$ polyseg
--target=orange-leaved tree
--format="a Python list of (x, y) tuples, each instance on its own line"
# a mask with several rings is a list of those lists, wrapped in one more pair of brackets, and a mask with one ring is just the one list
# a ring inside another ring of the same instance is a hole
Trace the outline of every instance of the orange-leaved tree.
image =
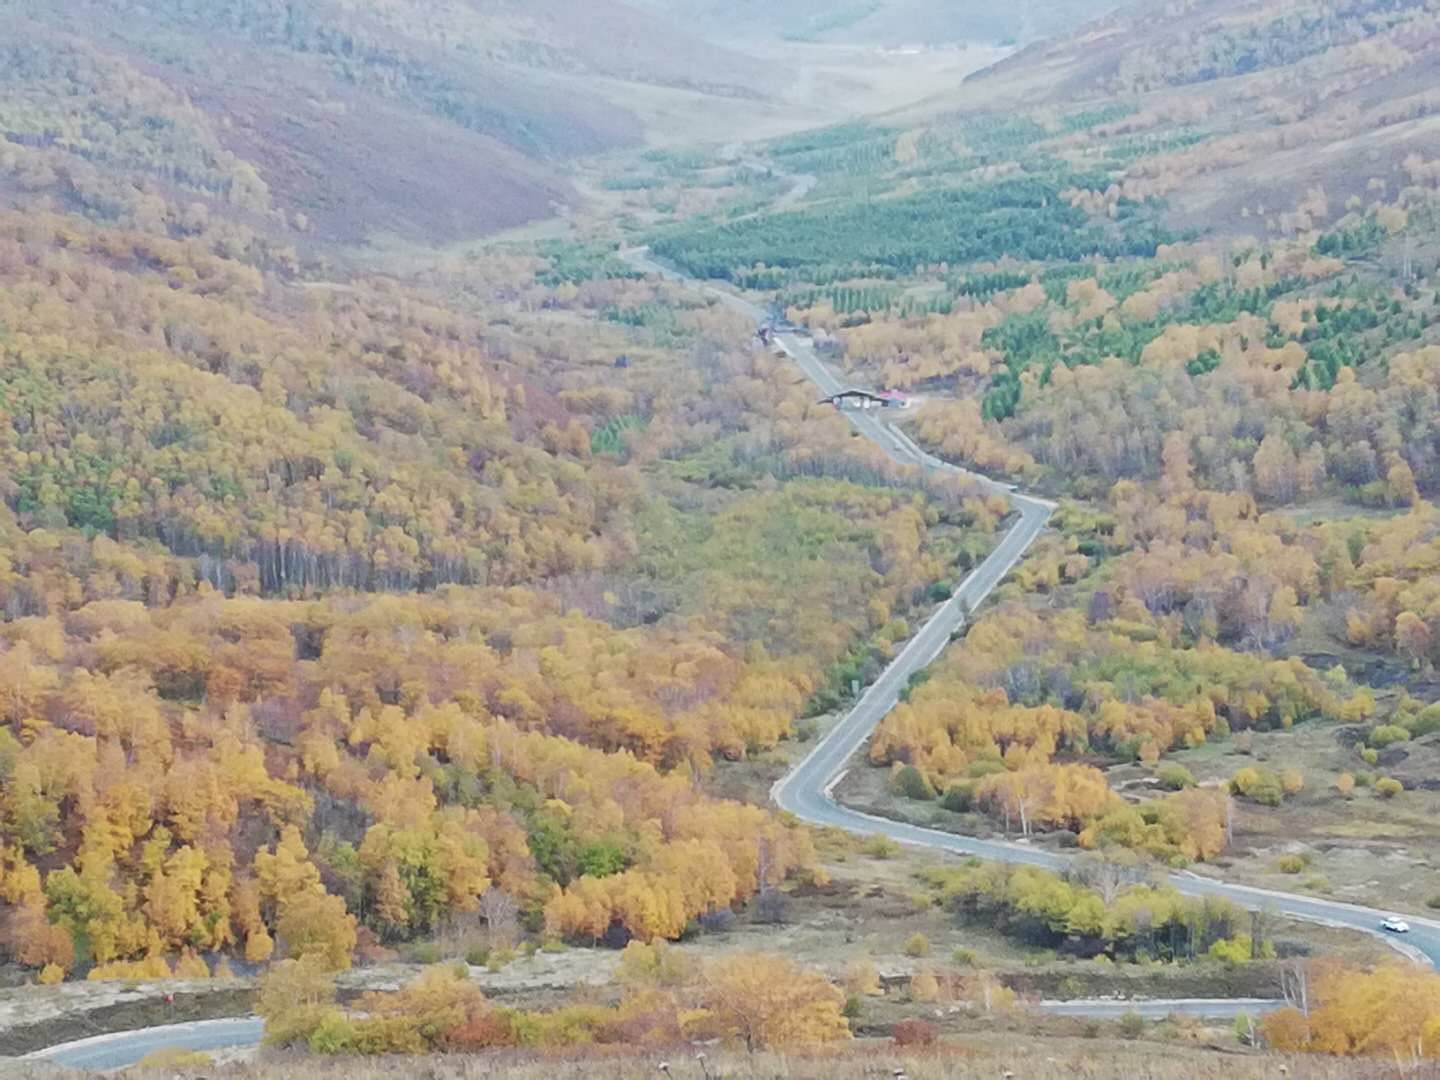
[(1365, 972), (1334, 964), (1315, 964), (1303, 973), (1309, 987), (1303, 1003), (1308, 1006), (1308, 1013), (1292, 1006), (1271, 1014), (1262, 1021), (1261, 1030), (1268, 1044), (1276, 1049), (1347, 1055), (1381, 1055), (1403, 1059), (1440, 1054), (1440, 973), (1392, 963)]

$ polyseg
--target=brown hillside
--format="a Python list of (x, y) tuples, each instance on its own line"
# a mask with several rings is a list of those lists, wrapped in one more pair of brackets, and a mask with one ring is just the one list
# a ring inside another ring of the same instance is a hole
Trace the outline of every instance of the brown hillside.
[[(437, 244), (515, 226), (550, 214), (555, 206), (573, 198), (573, 191), (556, 170), (492, 136), (464, 130), (435, 117), (421, 115), (350, 88), (322, 85), (316, 80), (269, 78), (236, 65), (223, 76), (195, 81), (187, 87), (189, 99), (208, 114), (226, 119), (222, 140), (227, 149), (256, 166), (281, 208), (307, 215), (320, 238), (347, 244), (360, 242), (377, 230)], [(633, 123), (619, 115), (605, 141), (638, 139)]]
[[(619, 88), (632, 84), (743, 100), (771, 92), (767, 67), (699, 40), (663, 20), (618, 3), (516, 2), (456, 4), (439, 11), (420, 3), (355, 6), (323, 1), (300, 9), (272, 0), (203, 0), (178, 6), (66, 0), (15, 5), (18, 31), (2, 46), (0, 130), (27, 160), (24, 182), (0, 169), (0, 191), (52, 189), (62, 205), (120, 221), (122, 204), (148, 185), (165, 199), (189, 190), (213, 209), (228, 201), (236, 163), (253, 166), (269, 197), (246, 210), (303, 215), (316, 239), (352, 244), (378, 232), (437, 242), (481, 234), (545, 216), (574, 196), (564, 175), (569, 158), (641, 144), (644, 134), (637, 116), (596, 91), (597, 77)], [(132, 189), (97, 199), (87, 188), (113, 186), (124, 176)], [(49, 177), (96, 173), (78, 185)]]

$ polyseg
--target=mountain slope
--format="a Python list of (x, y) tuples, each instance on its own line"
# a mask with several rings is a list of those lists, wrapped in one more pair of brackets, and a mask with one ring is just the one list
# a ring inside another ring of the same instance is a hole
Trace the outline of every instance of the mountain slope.
[(1109, 122), (1088, 125), (1102, 142), (1057, 128), (1050, 149), (1087, 168), (1102, 153), (1123, 166), (1118, 192), (1129, 199), (1166, 198), (1172, 225), (1184, 229), (1284, 230), (1277, 215), (1290, 214), (1313, 192), (1323, 191), (1329, 208), (1316, 221), (1337, 220), (1348, 200), (1413, 183), (1412, 156), (1432, 157), (1440, 99), (1433, 89), (1440, 69), (1440, 15), (1424, 0), (1327, 0), (1279, 5), (1261, 0), (1193, 0), (1184, 4), (1131, 6), (1065, 37), (1035, 44), (970, 77), (964, 85), (898, 115), (903, 122), (925, 125), (1034, 107), (1057, 117), (1081, 105)]
[(64, 205), (115, 218), (134, 210), (132, 188), (151, 186), (162, 199), (178, 189), (209, 203), (230, 201), (236, 186), (253, 190), (243, 209), (258, 214), (300, 215), (321, 239), (352, 243), (378, 231), (435, 242), (492, 231), (546, 215), (574, 196), (564, 178), (564, 163), (575, 156), (639, 145), (644, 135), (639, 118), (594, 91), (596, 80), (746, 99), (769, 92), (767, 69), (752, 60), (710, 46), (653, 16), (616, 3), (574, 5), (551, 0), (533, 3), (356, 6), (325, 2), (302, 7), (271, 0), (201, 0), (175, 5), (73, 1), (58, 5), (21, 2), (3, 5), (17, 30), (0, 49), (0, 129), (8, 142), (0, 189), (46, 190)]

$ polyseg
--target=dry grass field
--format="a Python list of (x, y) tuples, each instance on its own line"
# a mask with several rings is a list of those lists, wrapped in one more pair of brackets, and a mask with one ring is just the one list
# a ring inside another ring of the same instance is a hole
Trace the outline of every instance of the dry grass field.
[[(1292, 1058), (1220, 1050), (1174, 1042), (1097, 1042), (1079, 1037), (1017, 1040), (1009, 1037), (980, 1037), (940, 1042), (924, 1049), (897, 1048), (887, 1040), (862, 1040), (825, 1052), (745, 1055), (712, 1050), (701, 1059), (692, 1051), (616, 1049), (612, 1054), (592, 1047), (577, 1055), (499, 1054), (356, 1060), (268, 1054), (256, 1061), (129, 1070), (127, 1076), (157, 1075), (214, 1080), (396, 1080), (414, 1078), (432, 1080), (638, 1080), (667, 1076), (680, 1080), (832, 1080), (836, 1078), (905, 1077), (909, 1080), (1060, 1080), (1064, 1078), (1148, 1080), (1271, 1080), (1283, 1076), (1308, 1080), (1367, 1080), (1402, 1076), (1423, 1080), (1440, 1074), (1435, 1065), (1401, 1070), (1391, 1063)], [(33, 1067), (16, 1067), (11, 1075), (26, 1080), (77, 1074)]]

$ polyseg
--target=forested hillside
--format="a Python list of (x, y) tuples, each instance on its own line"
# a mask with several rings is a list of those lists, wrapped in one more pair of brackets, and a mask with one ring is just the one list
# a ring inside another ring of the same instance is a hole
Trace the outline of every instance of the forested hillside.
[(51, 981), (66, 975), (128, 976), (316, 953), (334, 967), (478, 916), (484, 896), (551, 941), (675, 937), (699, 917), (818, 870), (807, 834), (757, 808), (710, 797), (700, 782), (718, 762), (766, 752), (885, 659), (957, 559), (988, 547), (1005, 506), (955, 483), (929, 483), (892, 465), (757, 347), (746, 319), (619, 268), (604, 240), (520, 245), (432, 267), (416, 280), (329, 268), (325, 245), (393, 228), (450, 240), (448, 221), (476, 232), (546, 211), (556, 162), (633, 141), (637, 129), (598, 98), (565, 92), (576, 72), (722, 94), (754, 94), (764, 75), (672, 35), (655, 54), (654, 22), (622, 10), (519, 4), (492, 10), (200, 2), (160, 7), (124, 4), (5, 5), (19, 32), (0, 45), (0, 190), (16, 207), (0, 213), (0, 894), (7, 955)]
[[(182, 240), (57, 216), (8, 216), (0, 227), (0, 392), (6, 460), (3, 505), (3, 856), (10, 950), (26, 965), (121, 971), (199, 948), (263, 960), (275, 935), (293, 953), (313, 939), (347, 958), (359, 923), (381, 940), (403, 939), (469, 910), (492, 885), (560, 936), (676, 936), (690, 918), (814, 866), (805, 837), (755, 809), (706, 800), (689, 776), (784, 738), (829, 665), (867, 637), (881, 656), (968, 529), (992, 527), (997, 511), (957, 489), (922, 489), (863, 447), (749, 345), (744, 323), (637, 281), (539, 283), (555, 262), (528, 256), (491, 266), (492, 282), (522, 301), (504, 318), (383, 281), (287, 286), (284, 257), (259, 242), (242, 249), (233, 226), (201, 219)], [(665, 298), (674, 316), (662, 342), (647, 343), (624, 329), (600, 313), (653, 307)], [(559, 890), (582, 882), (584, 903)]]

